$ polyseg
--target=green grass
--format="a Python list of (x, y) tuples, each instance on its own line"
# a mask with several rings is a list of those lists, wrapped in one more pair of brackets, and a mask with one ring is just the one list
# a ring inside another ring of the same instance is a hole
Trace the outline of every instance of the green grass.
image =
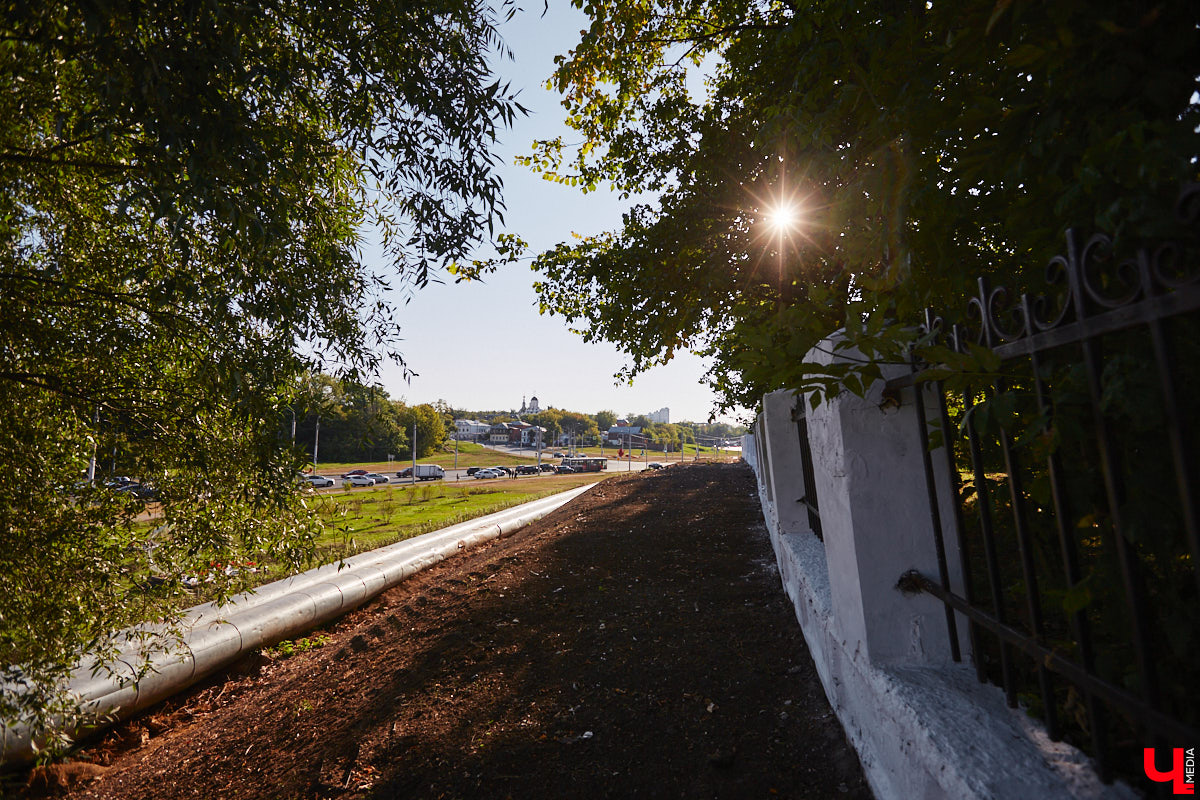
[(606, 474), (592, 474), (464, 482), (432, 482), (415, 485), (387, 485), (373, 489), (318, 495), (318, 511), (327, 528), (318, 542), (321, 562), (328, 562), (389, 544), (603, 479)]

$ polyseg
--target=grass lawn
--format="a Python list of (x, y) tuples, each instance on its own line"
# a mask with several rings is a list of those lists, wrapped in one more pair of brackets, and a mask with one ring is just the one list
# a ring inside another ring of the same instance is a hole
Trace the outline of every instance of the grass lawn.
[[(324, 525), (324, 532), (317, 538), (315, 566), (328, 563), (554, 494), (612, 477), (616, 472), (569, 475), (547, 475), (513, 478), (394, 484), (362, 489), (321, 491), (307, 494), (304, 502), (317, 513)], [(257, 571), (241, 576), (245, 581), (239, 589), (247, 589), (285, 578), (292, 573), (277, 562), (260, 564)], [(181, 597), (180, 608), (214, 599), (212, 588), (202, 583), (199, 588)], [(151, 515), (135, 524), (148, 529), (156, 524)]]
[(370, 550), (431, 531), (603, 479), (609, 475), (592, 473), (583, 475), (543, 476), (466, 482), (440, 481), (417, 484), (387, 485), (371, 489), (316, 494), (317, 510), (326, 526), (325, 534), (318, 541), (321, 562), (325, 562)]

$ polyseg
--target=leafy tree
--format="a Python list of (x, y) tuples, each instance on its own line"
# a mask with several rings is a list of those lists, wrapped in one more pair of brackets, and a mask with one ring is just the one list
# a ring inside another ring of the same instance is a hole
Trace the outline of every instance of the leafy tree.
[[(416, 426), (416, 446), (418, 459), (428, 457), (441, 448), (446, 441), (447, 431), (443, 419), (434, 406), (427, 404), (408, 406), (398, 401), (395, 406), (398, 421), (411, 440), (414, 422)], [(407, 441), (401, 456), (412, 459), (411, 441)]]
[[(293, 478), (306, 455), (290, 447), (290, 417), (299, 410), (295, 378), (330, 363), (350, 377), (368, 374), (397, 339), (386, 288), (409, 291), (485, 237), (501, 200), (489, 150), (498, 130), (522, 111), (491, 76), (487, 59), (501, 48), (491, 7), (473, 0), (436, 0), (411, 5), (377, 0), (330, 6), (288, 0), (196, 3), (120, 0), (114, 3), (0, 3), (0, 187), (0, 447), (6, 479), (0, 483), (0, 664), (0, 721), (44, 724), (69, 705), (58, 684), (80, 651), (112, 652), (110, 632), (177, 606), (181, 579), (210, 561), (273, 560), (300, 565), (311, 551), (314, 523), (297, 502)], [(119, 450), (123, 471), (157, 486), (165, 528), (150, 536), (134, 523), (146, 502), (86, 480), (92, 457)], [(360, 232), (367, 223), (378, 231), (390, 266), (384, 274), (360, 262)]]
[(588, 415), (576, 412), (566, 411), (561, 411), (561, 419), (560, 424), (562, 432), (575, 436), (577, 442), (583, 439), (596, 439), (599, 434), (595, 419)]
[(662, 450), (668, 447), (672, 450), (679, 450), (681, 443), (681, 430), (676, 424), (664, 423), (655, 423), (646, 428), (643, 432), (649, 439), (654, 449)]
[(598, 429), (602, 431), (606, 431), (616, 424), (617, 416), (612, 410), (602, 410), (593, 415), (595, 419)]
[(524, 421), (537, 426), (545, 428), (546, 432), (543, 436), (543, 445), (557, 440), (562, 431), (562, 425), (563, 413), (557, 409), (551, 408), (535, 414), (525, 416)]
[[(583, 142), (573, 150), (558, 140), (543, 142), (527, 161), (548, 177), (592, 188), (608, 180), (624, 191), (661, 191), (658, 202), (634, 206), (619, 231), (561, 245), (536, 260), (542, 306), (581, 324), (585, 338), (612, 340), (627, 352), (632, 375), (689, 348), (715, 359), (709, 379), (725, 406), (755, 406), (764, 391), (784, 386), (858, 389), (878, 371), (872, 363), (822, 370), (804, 359), (811, 348), (839, 327), (869, 362), (898, 358), (911, 335), (896, 320), (912, 322), (926, 306), (960, 309), (981, 274), (1020, 291), (1042, 278), (1041, 264), (1060, 250), (1065, 226), (1078, 225), (1123, 235), (1131, 241), (1161, 233), (1180, 184), (1195, 177), (1200, 106), (1192, 101), (1200, 71), (1199, 6), (1193, 3), (1142, 4), (1123, 0), (1042, 4), (971, 2), (762, 3), (749, 0), (659, 0), (641, 4), (592, 0), (582, 5), (593, 20), (579, 45), (560, 61), (553, 81)], [(685, 68), (717, 58), (707, 99), (690, 95)], [(770, 227), (771, 210), (790, 203), (799, 211), (795, 226), (785, 231)]]
[[(370, 461), (384, 461), (388, 455), (401, 453), (409, 447), (408, 428), (403, 427), (396, 407), (382, 388), (335, 381), (338, 390), (327, 397), (320, 423), (318, 455), (322, 461), (343, 462)], [(312, 420), (315, 438), (316, 418)]]

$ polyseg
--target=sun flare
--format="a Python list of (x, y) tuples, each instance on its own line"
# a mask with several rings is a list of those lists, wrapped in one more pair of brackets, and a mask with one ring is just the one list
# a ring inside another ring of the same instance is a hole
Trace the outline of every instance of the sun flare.
[(766, 222), (775, 230), (781, 232), (791, 229), (799, 220), (799, 211), (797, 207), (790, 203), (783, 203), (768, 209), (766, 216)]

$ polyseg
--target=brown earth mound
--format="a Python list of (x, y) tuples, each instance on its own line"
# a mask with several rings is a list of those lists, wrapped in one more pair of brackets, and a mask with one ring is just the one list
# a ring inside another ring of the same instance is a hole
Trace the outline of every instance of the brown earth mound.
[(22, 794), (52, 794), (80, 798), (480, 798), (707, 797), (870, 798), (856, 758), (831, 713), (776, 573), (748, 469), (735, 465), (690, 465), (611, 479), (534, 525), (426, 571), (327, 628), (325, 645), (296, 655), (254, 658), (219, 681), (210, 681), (111, 731), (75, 758), (89, 767), (38, 771)]

